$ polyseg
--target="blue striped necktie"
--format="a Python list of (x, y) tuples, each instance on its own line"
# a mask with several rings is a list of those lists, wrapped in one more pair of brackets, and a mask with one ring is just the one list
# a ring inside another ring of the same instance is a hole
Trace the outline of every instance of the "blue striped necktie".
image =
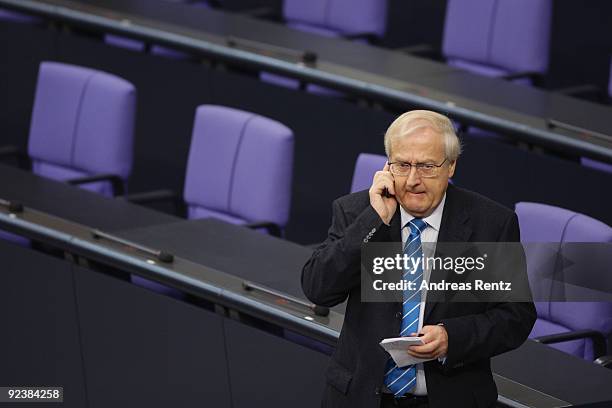
[[(400, 332), (400, 336), (408, 336), (414, 332), (418, 332), (420, 311), (421, 294), (419, 288), (423, 278), (423, 270), (421, 260), (414, 271), (410, 270), (404, 270), (403, 279), (415, 282), (416, 291), (405, 290), (403, 294), (403, 312)], [(394, 363), (393, 359), (390, 358), (387, 363), (386, 372), (384, 378), (384, 383), (395, 397), (399, 397), (410, 391), (416, 384), (416, 365), (411, 365), (400, 368)], [(422, 257), (421, 234), (427, 226), (427, 223), (421, 219), (415, 218), (408, 223), (410, 230), (403, 253), (411, 259), (415, 260)], [(409, 265), (414, 265), (411, 260)]]

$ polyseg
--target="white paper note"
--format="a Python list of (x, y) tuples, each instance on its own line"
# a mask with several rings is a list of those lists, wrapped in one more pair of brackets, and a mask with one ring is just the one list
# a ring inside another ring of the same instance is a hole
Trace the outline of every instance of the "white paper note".
[(418, 345), (422, 345), (423, 343), (420, 337), (413, 336), (409, 337), (403, 337), (383, 339), (380, 344), (391, 356), (398, 367), (402, 367), (410, 365), (432, 360), (428, 358), (417, 358), (410, 355), (407, 351), (409, 346)]

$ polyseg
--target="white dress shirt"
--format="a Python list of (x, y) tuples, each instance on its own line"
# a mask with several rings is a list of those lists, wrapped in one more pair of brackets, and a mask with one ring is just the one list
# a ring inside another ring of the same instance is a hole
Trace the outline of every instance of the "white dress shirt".
[[(425, 257), (434, 256), (435, 248), (438, 238), (442, 217), (446, 197), (445, 193), (440, 203), (430, 216), (422, 219), (428, 224), (421, 234), (421, 242), (433, 243), (434, 245), (423, 248)], [(427, 391), (423, 364), (417, 364), (417, 374), (415, 387), (411, 392), (415, 395), (427, 395)], [(416, 217), (411, 215), (400, 206), (402, 231), (401, 229), (402, 242), (404, 246), (410, 233), (407, 223)], [(421, 292), (421, 296), (419, 320), (418, 331), (420, 332), (423, 326), (425, 303), (427, 291), (424, 288)], [(429, 282), (431, 271), (425, 266), (423, 273), (423, 279)], [(429, 249), (434, 252), (429, 253)]]

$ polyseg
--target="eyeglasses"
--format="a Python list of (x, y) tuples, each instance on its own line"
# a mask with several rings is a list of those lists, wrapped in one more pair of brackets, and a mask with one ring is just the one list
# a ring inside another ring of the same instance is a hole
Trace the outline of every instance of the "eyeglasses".
[(438, 165), (431, 163), (419, 163), (413, 164), (405, 162), (395, 162), (389, 163), (389, 167), (390, 171), (393, 175), (400, 176), (409, 176), (411, 172), (412, 167), (415, 167), (418, 175), (425, 178), (432, 178), (438, 176), (440, 168), (446, 163), (448, 159), (444, 159), (444, 161)]

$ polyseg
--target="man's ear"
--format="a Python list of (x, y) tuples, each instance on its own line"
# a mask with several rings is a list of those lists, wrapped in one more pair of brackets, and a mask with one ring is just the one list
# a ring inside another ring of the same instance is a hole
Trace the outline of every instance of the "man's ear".
[(453, 176), (455, 171), (456, 161), (457, 160), (450, 162), (449, 167), (449, 176), (447, 177), (452, 178)]

